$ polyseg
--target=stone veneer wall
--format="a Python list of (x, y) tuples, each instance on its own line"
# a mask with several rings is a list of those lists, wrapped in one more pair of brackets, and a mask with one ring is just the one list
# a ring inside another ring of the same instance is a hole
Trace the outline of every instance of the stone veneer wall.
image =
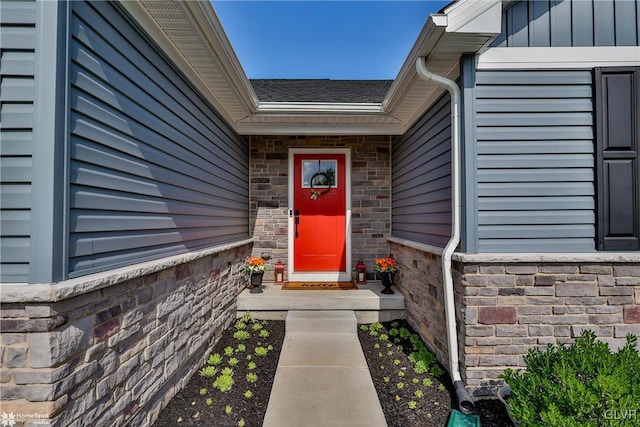
[(448, 348), (446, 330), (444, 292), (442, 272), (441, 256), (437, 255), (396, 243), (391, 243), (391, 252), (398, 265), (399, 270), (395, 282), (396, 287), (404, 296), (407, 321), (415, 331), (419, 333), (425, 343), (447, 369), (449, 355)]
[(351, 148), (352, 208), (352, 270), (360, 258), (366, 261), (368, 271), (372, 271), (374, 258), (388, 255), (388, 244), (386, 239), (390, 231), (390, 193), (391, 189), (390, 136), (251, 136), (250, 169), (250, 192), (251, 226), (254, 243), (253, 255), (258, 256), (265, 251), (271, 252), (266, 279), (273, 279), (273, 265), (280, 259), (286, 264), (288, 253), (287, 218), (288, 210), (288, 148)]
[(524, 367), (523, 357), (531, 347), (570, 342), (585, 329), (592, 329), (600, 339), (615, 349), (624, 344), (626, 334), (631, 333), (640, 336), (640, 263), (600, 263), (582, 262), (560, 263), (458, 263), (454, 265), (456, 301), (464, 310), (464, 321), (460, 338), (463, 343), (462, 358), (464, 367), (461, 371), (466, 383), (477, 395), (492, 394), (501, 382), (496, 377), (507, 367)]
[[(640, 263), (573, 262), (569, 263), (537, 262), (466, 262), (454, 262), (454, 286), (461, 374), (465, 383), (476, 396), (492, 395), (503, 382), (496, 377), (508, 367), (515, 368), (524, 366), (523, 357), (531, 347), (544, 347), (548, 344), (569, 343), (585, 329), (592, 329), (600, 339), (615, 349), (624, 344), (626, 334), (631, 333), (640, 337)], [(400, 265), (400, 274), (395, 283), (405, 297), (407, 320), (419, 333), (441, 363), (447, 367), (448, 354), (444, 312), (444, 300), (440, 256), (392, 242), (391, 252)]]
[[(2, 397), (2, 412), (18, 414), (17, 419), (36, 421), (51, 420), (51, 425), (64, 426), (151, 425), (173, 396), (186, 385), (223, 331), (235, 319), (236, 296), (247, 284), (242, 272), (244, 259), (251, 253), (251, 243), (243, 244), (160, 269), (131, 274), (127, 278), (58, 302), (3, 303), (0, 310), (2, 331), (0, 388)], [(87, 286), (81, 279), (74, 279), (80, 287)]]

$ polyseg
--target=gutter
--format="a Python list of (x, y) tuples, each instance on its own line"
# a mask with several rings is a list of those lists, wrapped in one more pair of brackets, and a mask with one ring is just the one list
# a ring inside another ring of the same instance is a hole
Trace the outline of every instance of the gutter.
[(449, 352), (449, 370), (455, 389), (459, 407), (462, 412), (466, 414), (474, 413), (475, 407), (474, 403), (461, 378), (459, 367), (458, 338), (455, 312), (452, 270), (452, 256), (460, 241), (460, 163), (459, 159), (460, 145), (460, 102), (461, 98), (459, 86), (453, 81), (445, 77), (430, 72), (426, 67), (426, 59), (423, 55), (416, 60), (416, 70), (419, 77), (426, 81), (430, 81), (447, 89), (451, 96), (451, 152), (452, 174), (452, 222), (451, 237), (444, 249), (442, 255), (442, 267), (444, 290), (446, 324)]

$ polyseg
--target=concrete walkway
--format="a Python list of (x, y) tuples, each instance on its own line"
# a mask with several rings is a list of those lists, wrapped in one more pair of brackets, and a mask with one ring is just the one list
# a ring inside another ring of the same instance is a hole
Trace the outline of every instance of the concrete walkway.
[(356, 317), (354, 311), (289, 311), (286, 320), (286, 333), (263, 426), (268, 427), (322, 427), (348, 426), (353, 427), (383, 427), (387, 426), (357, 335)]

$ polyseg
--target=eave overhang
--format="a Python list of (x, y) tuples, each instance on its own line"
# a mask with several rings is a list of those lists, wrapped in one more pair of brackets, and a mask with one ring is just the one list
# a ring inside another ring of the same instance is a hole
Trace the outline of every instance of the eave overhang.
[(378, 103), (260, 102), (242, 68), (210, 1), (145, 0), (133, 2), (124, 0), (121, 4), (231, 126), (241, 135), (273, 134), (313, 134), (330, 135), (373, 134), (400, 135), (405, 133), (443, 93), (443, 89), (418, 78), (414, 66), (416, 59), (422, 56), (427, 57), (427, 67), (434, 72), (455, 80), (459, 77), (459, 62), (462, 54), (481, 52), (501, 31), (502, 0), (459, 0), (446, 8), (443, 14), (432, 15), (427, 21), (384, 100)]

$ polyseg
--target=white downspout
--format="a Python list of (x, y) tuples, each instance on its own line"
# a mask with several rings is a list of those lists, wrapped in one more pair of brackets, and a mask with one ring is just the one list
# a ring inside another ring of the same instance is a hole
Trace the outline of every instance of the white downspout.
[(458, 338), (455, 313), (453, 280), (452, 275), (452, 256), (460, 241), (460, 162), (459, 158), (460, 146), (460, 89), (454, 81), (431, 72), (426, 67), (426, 57), (419, 57), (416, 62), (416, 70), (419, 77), (426, 81), (431, 81), (447, 89), (451, 96), (451, 126), (452, 204), (452, 220), (451, 237), (444, 249), (442, 256), (442, 267), (444, 291), (446, 325), (448, 342), (449, 364), (449, 371), (456, 390), (456, 394), (461, 412), (470, 413), (475, 409), (473, 401), (461, 379), (459, 368)]

